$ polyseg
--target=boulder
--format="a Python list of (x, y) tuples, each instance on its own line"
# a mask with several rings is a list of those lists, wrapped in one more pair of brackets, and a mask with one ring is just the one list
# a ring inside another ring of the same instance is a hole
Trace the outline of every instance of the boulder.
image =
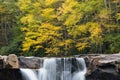
[(8, 56), (6, 60), (6, 68), (19, 68), (19, 63), (18, 58), (15, 54), (12, 54), (8, 55)]
[(88, 69), (86, 74), (86, 78), (88, 78), (85, 80), (120, 80), (120, 54), (115, 54), (107, 55), (103, 54), (99, 54), (97, 55), (89, 55), (85, 56), (85, 57), (87, 68)]
[(19, 58), (19, 62), (20, 68), (25, 68), (34, 69), (38, 69), (43, 66), (42, 65), (43, 60), (38, 57), (26, 57), (20, 56)]

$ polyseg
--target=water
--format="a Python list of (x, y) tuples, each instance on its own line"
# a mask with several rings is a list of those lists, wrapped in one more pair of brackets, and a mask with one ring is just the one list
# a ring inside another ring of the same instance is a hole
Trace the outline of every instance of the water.
[(39, 80), (56, 80), (56, 59), (54, 58), (50, 59), (45, 59), (43, 64), (43, 68), (39, 69)]
[[(85, 74), (87, 71), (85, 62), (83, 58), (77, 58), (78, 63), (78, 68), (79, 66), (78, 71), (79, 72), (74, 73), (74, 75), (72, 79), (73, 80), (85, 80)], [(80, 63), (82, 66), (79, 65)], [(80, 67), (81, 67), (81, 68), (80, 69)]]
[[(71, 64), (71, 60), (68, 58), (64, 58), (63, 61), (63, 69), (61, 75), (61, 80), (71, 80), (72, 75), (71, 74), (71, 68), (72, 68)], [(62, 64), (61, 63), (61, 65), (62, 65)]]
[(48, 58), (50, 59), (46, 59), (44, 60), (42, 68), (39, 69), (36, 73), (32, 70), (28, 69), (21, 69), (21, 71), (25, 80), (85, 80), (85, 74), (87, 71), (85, 62), (83, 58)]
[(36, 73), (32, 70), (30, 69), (20, 69), (21, 72), (24, 79), (27, 80), (38, 80), (37, 77)]

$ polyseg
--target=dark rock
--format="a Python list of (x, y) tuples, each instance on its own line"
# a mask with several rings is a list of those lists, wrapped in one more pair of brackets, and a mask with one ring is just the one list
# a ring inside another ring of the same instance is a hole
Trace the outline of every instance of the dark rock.
[(86, 75), (87, 80), (120, 80), (120, 54), (115, 54), (107, 55), (103, 55), (99, 54), (101, 55), (95, 55), (95, 56), (93, 55), (89, 55), (85, 57), (87, 64), (87, 70), (88, 68)]
[(86, 80), (120, 80), (120, 75), (118, 74), (114, 74), (114, 69), (113, 72), (108, 70), (108, 71), (103, 70), (99, 69), (97, 69), (90, 74), (91, 75), (86, 76)]
[(19, 69), (0, 69), (0, 80), (23, 80), (21, 73)]
[(43, 59), (42, 59), (35, 57), (27, 57), (27, 58), (22, 56), (20, 57), (19, 58), (19, 62), (20, 68), (25, 68), (36, 69), (40, 69), (38, 68), (42, 67)]
[(0, 54), (0, 69), (3, 69), (4, 67), (4, 61), (2, 56)]

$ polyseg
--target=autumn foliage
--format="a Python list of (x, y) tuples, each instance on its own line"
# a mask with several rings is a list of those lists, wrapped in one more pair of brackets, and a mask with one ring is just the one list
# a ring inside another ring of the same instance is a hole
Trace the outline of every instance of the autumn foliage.
[[(21, 50), (23, 51), (22, 53), (30, 55), (45, 56), (65, 56), (83, 53), (115, 53), (120, 51), (119, 46), (120, 48), (120, 1), (114, 2), (116, 1), (108, 0), (17, 0), (16, 5), (20, 11), (19, 17), (20, 27), (21, 33), (24, 34), (24, 38), (22, 41), (22, 45)], [(1, 8), (0, 6), (0, 10), (1, 12)]]

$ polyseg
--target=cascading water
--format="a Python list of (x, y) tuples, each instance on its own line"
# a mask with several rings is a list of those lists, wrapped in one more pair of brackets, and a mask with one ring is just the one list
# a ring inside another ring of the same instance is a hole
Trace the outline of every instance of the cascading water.
[(32, 70), (30, 69), (20, 69), (21, 72), (24, 79), (27, 80), (38, 80), (37, 77), (36, 73)]
[(54, 58), (50, 59), (45, 59), (44, 63), (43, 64), (43, 68), (39, 69), (39, 80), (56, 80), (56, 59)]
[[(52, 70), (53, 73), (55, 73), (54, 76), (54, 80), (81, 80), (85, 80), (85, 76), (84, 76), (87, 70), (86, 67), (85, 62), (83, 58), (72, 58), (74, 59), (70, 58), (55, 58), (53, 59), (54, 58), (45, 60), (43, 65), (49, 66), (51, 63), (52, 67), (51, 69), (49, 68), (51, 70)], [(46, 79), (48, 80), (52, 80), (52, 78), (48, 78), (50, 79)], [(46, 63), (49, 63), (49, 65), (46, 65)], [(55, 78), (56, 75), (56, 79)], [(41, 80), (40, 78), (39, 80)]]
[(64, 57), (63, 62), (61, 65), (63, 64), (63, 69), (61, 70), (63, 70), (61, 74), (61, 80), (71, 80), (72, 75), (71, 74), (71, 67), (72, 69), (71, 64), (71, 60), (69, 58), (65, 58)]
[[(85, 62), (83, 58), (77, 58), (77, 61), (78, 61), (78, 66), (79, 68), (78, 68), (78, 72), (74, 73), (72, 80), (85, 80), (85, 76), (84, 76), (87, 71), (86, 67)], [(80, 64), (82, 64), (80, 65)], [(80, 68), (80, 67), (82, 67)], [(81, 65), (82, 65), (82, 66)]]
[(37, 76), (35, 72), (34, 74), (34, 71), (27, 69), (21, 69), (22, 74), (25, 76), (25, 80), (85, 80), (85, 74), (87, 71), (85, 62), (83, 58), (47, 58), (49, 59), (44, 59), (43, 66), (43, 67), (38, 70), (38, 74)]

